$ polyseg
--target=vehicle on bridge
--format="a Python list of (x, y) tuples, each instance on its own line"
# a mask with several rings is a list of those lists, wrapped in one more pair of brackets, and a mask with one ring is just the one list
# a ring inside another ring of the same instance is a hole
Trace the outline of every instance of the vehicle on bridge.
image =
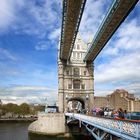
[(46, 106), (45, 109), (45, 113), (54, 113), (58, 112), (58, 107), (56, 106)]
[(133, 112), (128, 114), (128, 119), (135, 120), (140, 120), (140, 112)]

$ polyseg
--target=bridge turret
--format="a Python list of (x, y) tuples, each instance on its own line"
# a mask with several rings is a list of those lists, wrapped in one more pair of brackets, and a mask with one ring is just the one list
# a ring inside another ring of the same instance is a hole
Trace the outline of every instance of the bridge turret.
[[(93, 84), (93, 72), (94, 68), (93, 67), (93, 63), (88, 63), (88, 64), (83, 61), (84, 56), (86, 52), (88, 46), (87, 45), (82, 39), (79, 33), (78, 34), (75, 43), (70, 60), (68, 61), (62, 61), (60, 58), (58, 61), (58, 68), (59, 88), (59, 108), (60, 112), (69, 111), (71, 107), (71, 111), (78, 111), (78, 106), (82, 106), (83, 109), (86, 109), (91, 110), (91, 109), (93, 106), (93, 93), (94, 89)], [(82, 103), (81, 104), (81, 105), (78, 104)], [(70, 108), (69, 106), (70, 104)]]

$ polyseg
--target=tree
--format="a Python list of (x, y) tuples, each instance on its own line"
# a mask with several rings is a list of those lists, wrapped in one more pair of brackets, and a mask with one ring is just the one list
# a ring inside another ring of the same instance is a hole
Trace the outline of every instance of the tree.
[(23, 115), (31, 114), (30, 113), (30, 107), (27, 103), (23, 103), (19, 106), (20, 108), (22, 116)]

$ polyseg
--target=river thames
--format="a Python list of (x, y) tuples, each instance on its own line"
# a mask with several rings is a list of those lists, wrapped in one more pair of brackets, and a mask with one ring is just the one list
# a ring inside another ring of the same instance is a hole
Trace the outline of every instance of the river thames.
[[(66, 138), (58, 137), (51, 137), (43, 135), (34, 134), (30, 133), (28, 135), (28, 127), (30, 123), (27, 123), (23, 122), (25, 123), (16, 122), (10, 123), (8, 123), (4, 122), (0, 123), (0, 140), (66, 140)], [(90, 138), (86, 137), (86, 138), (82, 136), (76, 136), (73, 138), (67, 138), (67, 140), (91, 140)]]

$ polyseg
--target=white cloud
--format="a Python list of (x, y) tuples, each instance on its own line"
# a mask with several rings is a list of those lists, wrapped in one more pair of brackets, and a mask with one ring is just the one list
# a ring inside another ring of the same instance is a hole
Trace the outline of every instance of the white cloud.
[(138, 80), (140, 77), (139, 73), (140, 69), (140, 58), (139, 53), (132, 53), (134, 54), (127, 55), (122, 57), (122, 56), (115, 59), (110, 60), (112, 61), (112, 62), (99, 65), (100, 66), (97, 66), (95, 73), (95, 78), (96, 82), (102, 83), (111, 82), (115, 82), (115, 81), (117, 82), (123, 80), (134, 80), (132, 79)]
[[(110, 90), (114, 90), (117, 88), (123, 88), (127, 90), (131, 93), (136, 93), (134, 94), (140, 97), (140, 87), (138, 86), (132, 87), (133, 83), (136, 83), (133, 85), (139, 85), (140, 83), (140, 73), (139, 75), (140, 69), (140, 39), (139, 35), (140, 29), (140, 25), (136, 23), (138, 23), (138, 19), (137, 18), (126, 21), (123, 25), (122, 25), (114, 36), (112, 40), (110, 40), (108, 44), (99, 55), (97, 58), (96, 63), (97, 63), (95, 67), (95, 87), (96, 93), (100, 93), (100, 89), (102, 92), (104, 87), (106, 89)], [(104, 60), (104, 63), (98, 64), (98, 59), (100, 59)], [(98, 89), (98, 87), (102, 87), (103, 85), (103, 88)], [(104, 92), (104, 94), (110, 94), (108, 93)]]
[(50, 41), (51, 40), (54, 39), (58, 39), (60, 37), (60, 33), (61, 29), (59, 28), (55, 29), (54, 29), (49, 36)]
[(41, 51), (48, 50), (50, 46), (46, 41), (40, 41), (42, 42), (38, 42), (38, 43), (35, 47), (35, 49)]
[[(94, 95), (97, 96), (105, 96), (110, 94), (113, 93), (113, 90), (109, 89), (111, 90), (107, 89), (98, 88), (98, 90), (97, 88)], [(97, 92), (96, 93), (96, 91), (97, 91)]]
[(1, 99), (3, 103), (10, 103), (8, 102), (16, 103), (20, 104), (24, 102), (31, 103), (37, 103), (42, 104), (46, 103), (51, 104), (55, 103), (57, 100), (57, 89), (49, 89), (48, 87), (44, 86), (13, 86), (9, 87), (6, 87), (0, 88), (0, 99)]
[(49, 88), (42, 86), (19, 86), (17, 87), (13, 87), (12, 90), (15, 91), (31, 91), (29, 90), (34, 91), (44, 91), (49, 90)]
[(18, 34), (23, 34), (34, 35), (38, 37), (39, 38), (44, 38), (53, 32), (52, 30), (54, 29), (54, 30), (60, 27), (61, 1), (57, 1), (53, 0), (50, 1), (46, 0), (39, 1), (30, 0), (32, 1), (24, 0), (1, 0), (0, 11), (0, 33), (2, 34), (8, 32), (9, 30), (14, 32)]
[(3, 60), (7, 60), (16, 61), (17, 59), (13, 54), (6, 49), (2, 48), (0, 48), (0, 59)]
[(83, 15), (80, 26), (80, 30), (79, 28), (82, 38), (87, 42), (91, 37), (93, 38), (103, 19), (111, 3), (111, 1), (107, 0), (106, 1), (100, 0), (101, 1), (95, 0), (87, 0), (85, 9)]
[(0, 32), (4, 32), (8, 30), (15, 22), (17, 18), (16, 16), (18, 16), (19, 7), (22, 7), (24, 5), (23, 0), (1, 0), (0, 9)]

